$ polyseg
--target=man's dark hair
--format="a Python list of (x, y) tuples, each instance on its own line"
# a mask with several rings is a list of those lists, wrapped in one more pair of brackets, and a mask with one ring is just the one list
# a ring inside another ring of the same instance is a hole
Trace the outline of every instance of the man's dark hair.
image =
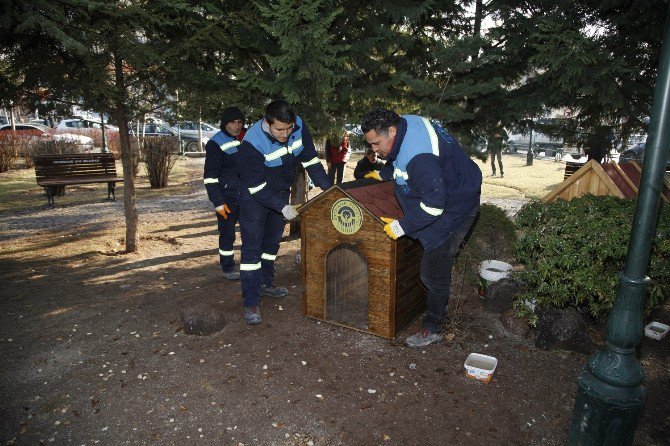
[(379, 134), (387, 135), (390, 126), (398, 126), (401, 118), (398, 114), (390, 110), (380, 108), (376, 108), (366, 113), (362, 120), (361, 127), (364, 134), (372, 130)]
[(273, 124), (275, 120), (278, 120), (285, 123), (293, 123), (296, 121), (296, 117), (295, 113), (293, 109), (288, 103), (288, 102), (282, 99), (277, 99), (268, 104), (265, 111), (265, 119), (269, 124)]

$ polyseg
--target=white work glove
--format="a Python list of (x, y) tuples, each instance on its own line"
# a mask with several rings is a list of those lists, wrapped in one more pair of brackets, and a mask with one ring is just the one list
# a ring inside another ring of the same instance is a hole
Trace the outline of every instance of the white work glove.
[(282, 208), (282, 213), (285, 219), (290, 221), (294, 219), (299, 215), (295, 206), (289, 205), (287, 205)]

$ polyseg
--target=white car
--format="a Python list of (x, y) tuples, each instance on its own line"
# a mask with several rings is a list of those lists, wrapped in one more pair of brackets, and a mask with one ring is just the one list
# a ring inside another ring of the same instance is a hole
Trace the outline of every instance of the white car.
[[(75, 132), (79, 130), (86, 129), (101, 129), (101, 122), (87, 119), (73, 118), (75, 119), (65, 119), (60, 122), (56, 128), (56, 133), (69, 132)], [(105, 123), (105, 128), (110, 131), (118, 131), (118, 127)]]
[[(87, 136), (73, 133), (62, 133), (54, 134), (49, 127), (35, 123), (20, 123), (15, 125), (15, 132), (19, 135), (23, 135), (27, 137), (33, 137), (36, 139), (52, 139), (55, 141), (63, 141), (76, 143), (80, 152), (88, 152), (92, 151), (94, 147), (94, 143), (93, 139)], [(0, 132), (11, 132), (12, 130), (11, 125), (8, 124), (0, 126)]]

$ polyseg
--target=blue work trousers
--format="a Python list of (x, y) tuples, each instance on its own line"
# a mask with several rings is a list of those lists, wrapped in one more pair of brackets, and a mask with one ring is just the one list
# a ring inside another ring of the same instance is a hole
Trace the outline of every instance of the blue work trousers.
[(440, 246), (428, 252), (424, 252), (421, 262), (420, 279), (428, 290), (427, 309), (422, 326), (432, 332), (442, 332), (446, 317), (446, 311), (449, 299), (453, 263), (460, 246), (467, 235), (479, 211), (479, 205), (471, 212)]
[(218, 225), (219, 239), (219, 254), (220, 264), (223, 272), (232, 272), (234, 269), (234, 256), (233, 247), (235, 239), (235, 229), (239, 216), (239, 210), (237, 200), (233, 198), (226, 198), (226, 203), (231, 212), (227, 216), (225, 220), (220, 214), (216, 213)]
[[(274, 282), (274, 264), (285, 226), (285, 221), (282, 214), (261, 204), (252, 197), (248, 195), (240, 197), (240, 229), (242, 240), (240, 270), (240, 277), (244, 302), (244, 307), (253, 307), (258, 305), (260, 301), (260, 289), (261, 285), (273, 286)], [(284, 202), (288, 203), (289, 191), (280, 193)]]

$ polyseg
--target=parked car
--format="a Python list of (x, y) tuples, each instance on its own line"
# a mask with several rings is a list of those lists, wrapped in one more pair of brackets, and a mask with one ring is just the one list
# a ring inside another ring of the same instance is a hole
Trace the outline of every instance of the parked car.
[[(146, 123), (143, 128), (139, 127), (139, 135), (144, 135), (145, 137), (166, 136), (176, 136), (176, 133), (166, 126), (160, 124), (152, 123)], [(136, 126), (131, 126), (130, 134), (134, 136), (138, 136), (136, 134), (138, 130)]]
[[(146, 123), (144, 127), (144, 137), (151, 137), (164, 136), (177, 138), (181, 138), (181, 148), (185, 153), (196, 154), (204, 154), (204, 146), (209, 138), (205, 137), (203, 132), (203, 149), (198, 149), (198, 136), (196, 131), (195, 135), (188, 133), (177, 133), (174, 129), (161, 124), (153, 123)], [(135, 136), (136, 129), (131, 129), (129, 134)], [(140, 128), (140, 134), (143, 132)]]
[[(60, 122), (56, 128), (57, 133), (64, 132), (70, 132), (79, 130), (84, 129), (100, 129), (102, 126), (100, 121), (78, 118), (74, 118), (72, 119), (64, 119)], [(105, 128), (110, 131), (118, 131), (118, 127), (105, 123)]]
[[(193, 136), (198, 137), (198, 127), (197, 123), (190, 121), (185, 121), (180, 123), (176, 126), (170, 127), (174, 132), (183, 135)], [(201, 123), (200, 127), (202, 131), (203, 141), (206, 137), (207, 140), (215, 135), (215, 134), (220, 130), (214, 126), (210, 124), (205, 123)]]
[[(62, 141), (75, 143), (81, 152), (90, 152), (94, 149), (93, 139), (84, 135), (69, 133), (55, 133), (48, 127), (41, 124), (33, 123), (20, 123), (15, 125), (15, 132), (18, 134), (37, 139), (52, 139), (55, 141)], [(11, 125), (7, 124), (0, 126), (0, 132), (11, 132), (12, 130)]]
[[(630, 147), (622, 152), (619, 157), (619, 162), (622, 163), (636, 161), (642, 164), (645, 154), (646, 146), (646, 142), (643, 142)], [(670, 173), (670, 157), (666, 157), (666, 165), (665, 169), (666, 173)]]

